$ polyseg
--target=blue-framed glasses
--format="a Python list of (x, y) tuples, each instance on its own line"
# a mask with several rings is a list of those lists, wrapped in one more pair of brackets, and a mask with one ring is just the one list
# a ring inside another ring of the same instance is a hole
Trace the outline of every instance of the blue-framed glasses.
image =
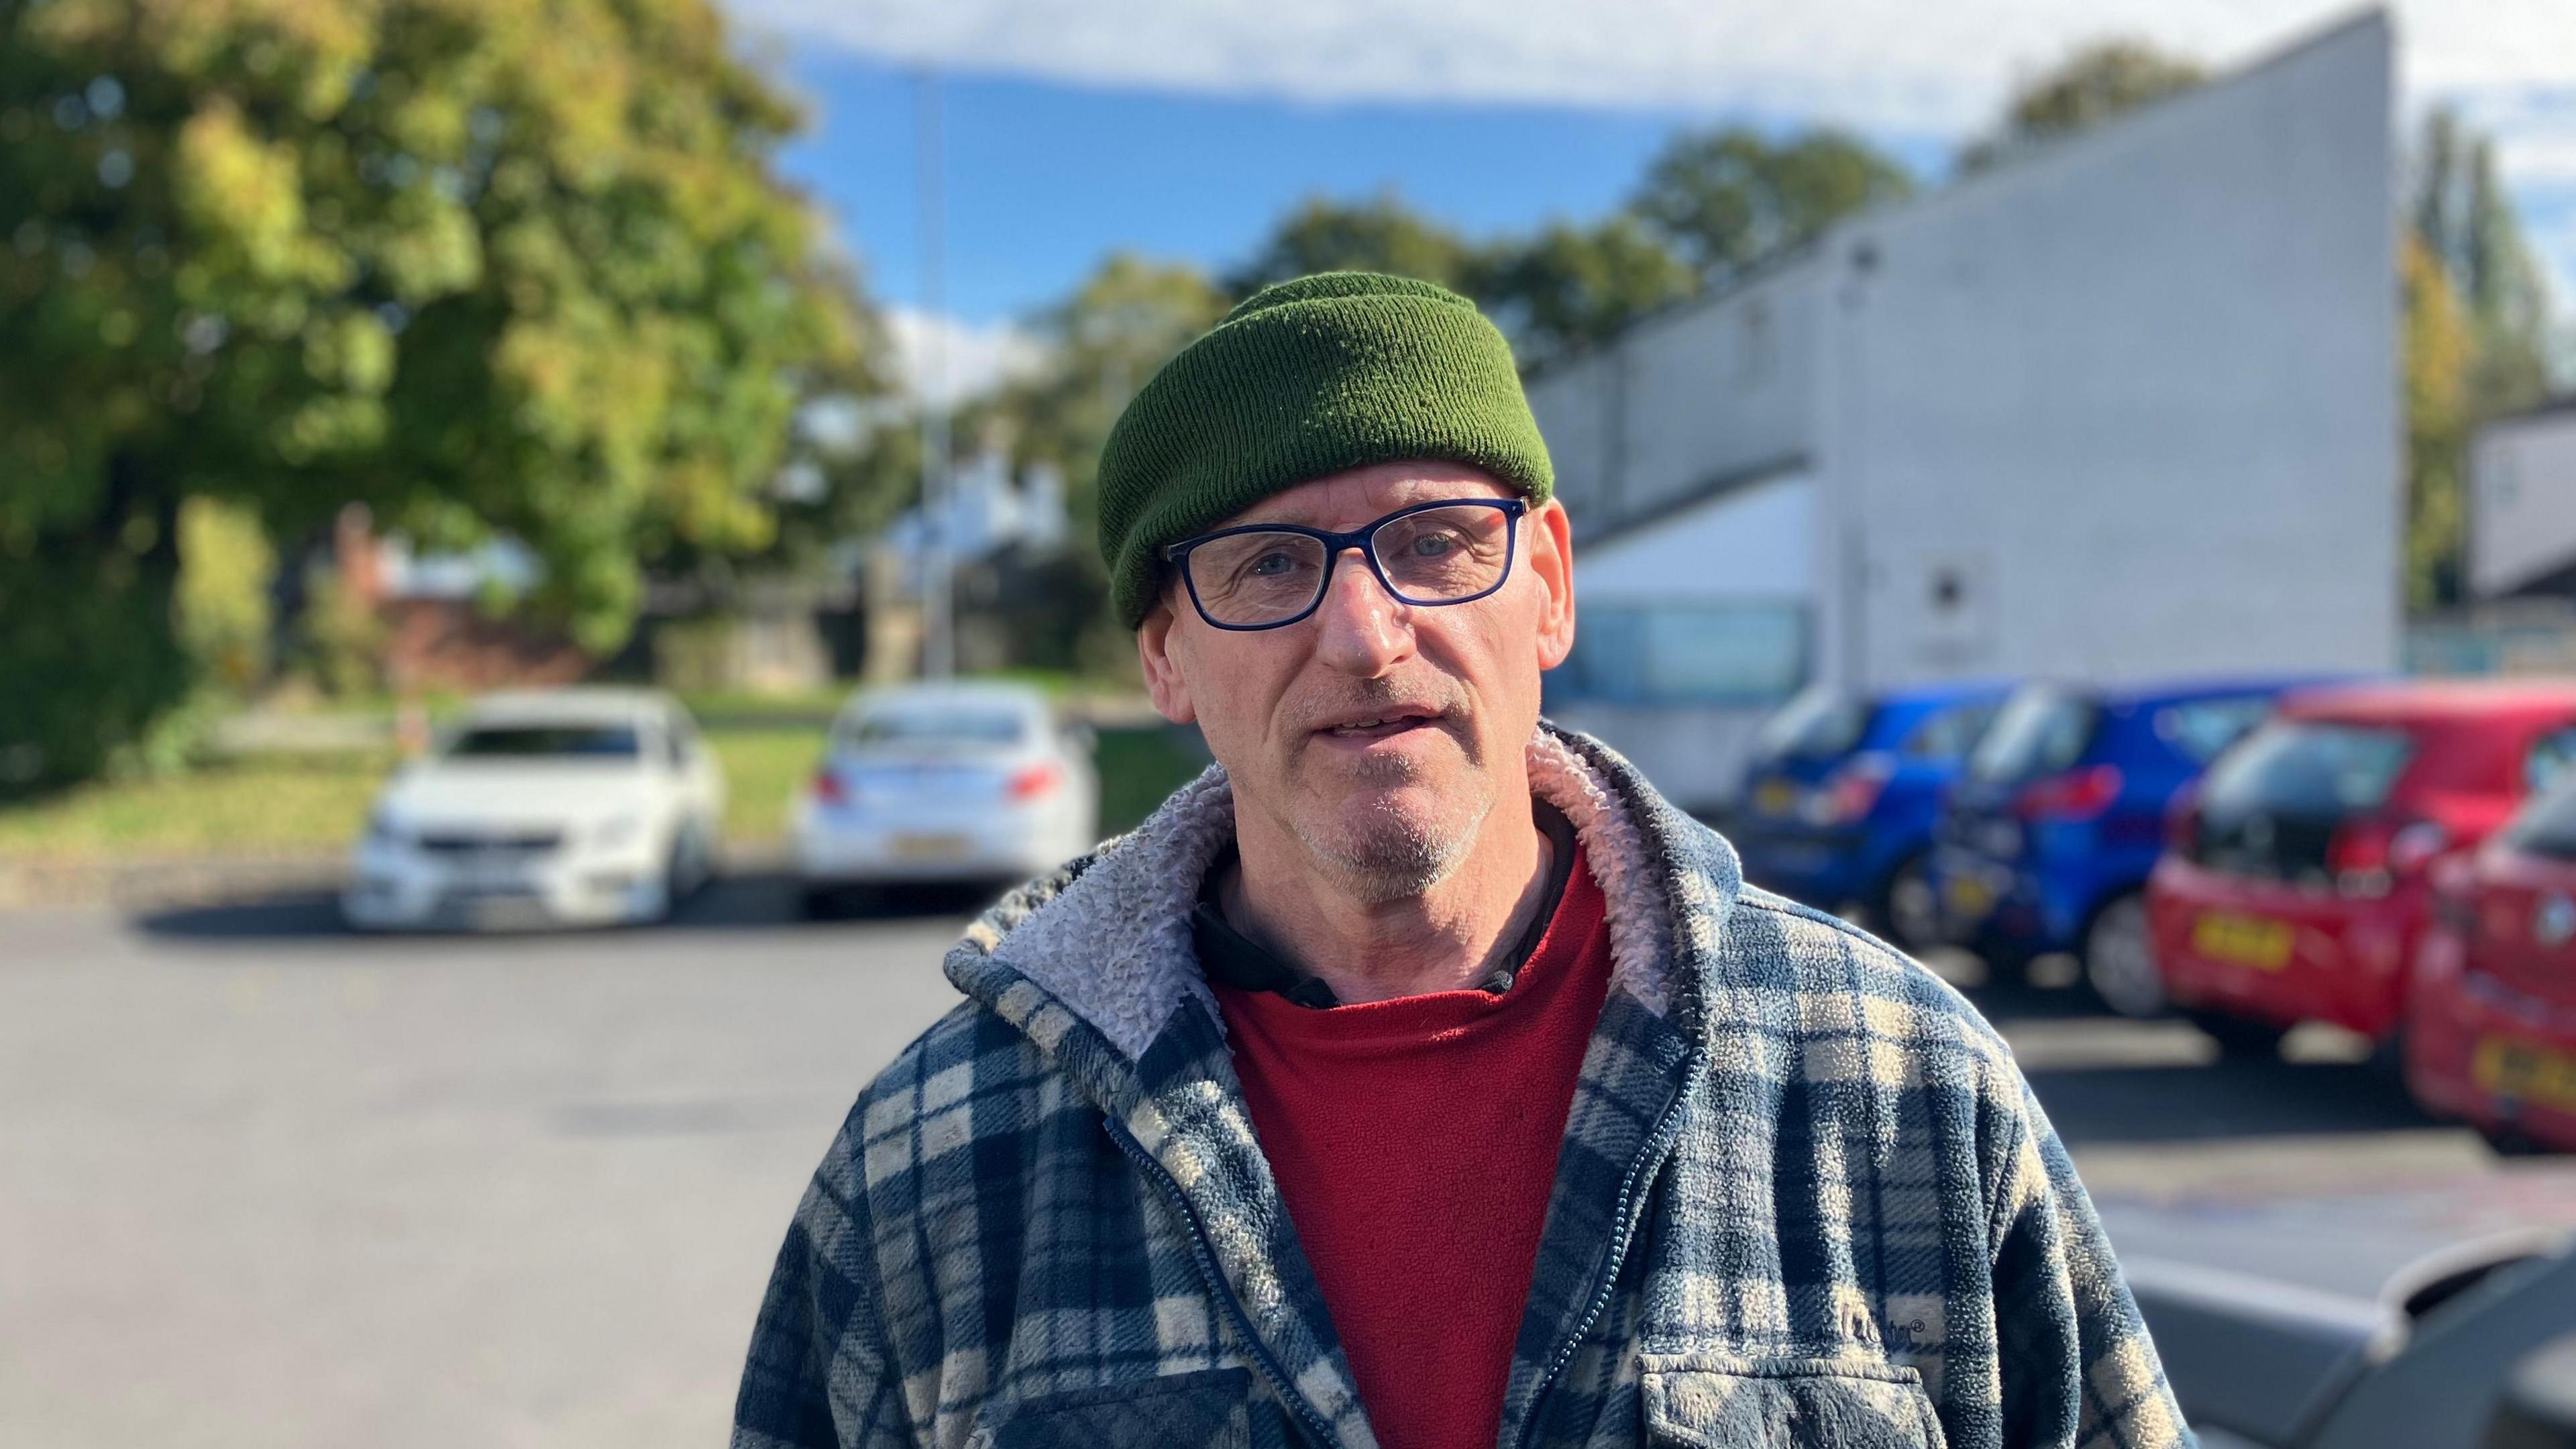
[(1304, 620), (1321, 604), (1341, 554), (1356, 548), (1388, 594), (1410, 606), (1466, 604), (1500, 589), (1514, 561), (1518, 521), (1528, 512), (1523, 499), (1481, 498), (1429, 502), (1404, 508), (1351, 532), (1334, 532), (1284, 524), (1252, 524), (1219, 530), (1167, 545), (1162, 558), (1178, 566), (1197, 611), (1212, 627), (1243, 631), (1282, 627)]

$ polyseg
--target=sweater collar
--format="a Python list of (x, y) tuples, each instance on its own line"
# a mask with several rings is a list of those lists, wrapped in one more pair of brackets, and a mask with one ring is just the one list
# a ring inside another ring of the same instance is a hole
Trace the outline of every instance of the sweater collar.
[[(1192, 914), (1193, 945), (1204, 976), (1211, 984), (1240, 991), (1274, 993), (1303, 1008), (1326, 1009), (1342, 1004), (1329, 982), (1232, 925), (1224, 916), (1220, 893), (1223, 879), (1237, 858), (1231, 846), (1212, 863), (1203, 880)], [(1536, 908), (1519, 937), (1473, 988), (1494, 995), (1507, 993), (1544, 938), (1563, 898), (1573, 864), (1577, 837), (1570, 820), (1544, 800), (1533, 799), (1533, 818), (1549, 845), (1548, 874)]]

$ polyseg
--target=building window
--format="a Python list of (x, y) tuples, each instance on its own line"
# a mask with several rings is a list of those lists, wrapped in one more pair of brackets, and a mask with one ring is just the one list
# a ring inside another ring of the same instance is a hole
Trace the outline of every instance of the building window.
[(1640, 605), (1587, 603), (1580, 612), (1576, 646), (1566, 663), (1546, 677), (1548, 707), (1572, 703), (1762, 705), (1786, 700), (1807, 682), (1809, 667), (1809, 611), (1802, 601), (1744, 601)]

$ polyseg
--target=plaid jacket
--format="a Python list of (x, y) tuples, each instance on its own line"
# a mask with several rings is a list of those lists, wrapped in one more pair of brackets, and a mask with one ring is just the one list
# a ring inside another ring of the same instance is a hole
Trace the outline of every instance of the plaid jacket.
[[(1573, 819), (1610, 907), (1613, 985), (1581, 1070), (1502, 1410), (1502, 1449), (1640, 1444), (1918, 1449), (2189, 1444), (2158, 1361), (2072, 1165), (2001, 1041), (1967, 1003), (1929, 973), (1861, 931), (1743, 884), (1730, 846), (1661, 800), (1626, 763), (1590, 739), (1543, 729), (1530, 748), (1533, 789)], [(947, 972), (968, 998), (866, 1087), (798, 1209), (761, 1310), (737, 1407), (736, 1448), (1047, 1445), (1370, 1446), (1377, 1444), (1254, 1131), (1189, 935), (1188, 914), (1203, 873), (1233, 829), (1223, 772), (1211, 769), (1134, 833), (1003, 901), (949, 954)]]

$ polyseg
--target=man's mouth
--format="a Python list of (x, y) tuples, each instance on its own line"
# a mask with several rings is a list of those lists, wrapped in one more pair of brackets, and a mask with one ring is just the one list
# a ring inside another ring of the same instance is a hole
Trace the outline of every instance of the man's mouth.
[(1400, 709), (1341, 721), (1320, 728), (1317, 733), (1336, 739), (1359, 741), (1388, 738), (1414, 729), (1435, 725), (1441, 716), (1438, 711), (1425, 709)]

